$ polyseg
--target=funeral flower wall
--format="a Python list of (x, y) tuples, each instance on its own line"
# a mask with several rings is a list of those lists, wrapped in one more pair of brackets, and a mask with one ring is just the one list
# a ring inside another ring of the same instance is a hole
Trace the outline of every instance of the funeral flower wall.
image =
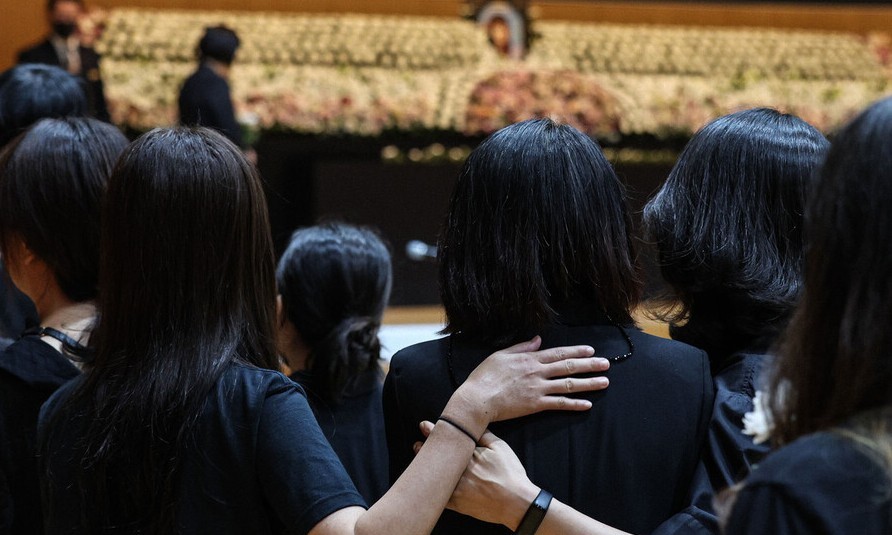
[(261, 130), (276, 129), (319, 134), (377, 135), (384, 131), (452, 130), (470, 134), (487, 133), (515, 121), (537, 116), (553, 116), (606, 139), (632, 134), (687, 135), (718, 115), (746, 107), (769, 106), (796, 113), (825, 131), (833, 129), (888, 89), (890, 45), (889, 36), (767, 30), (604, 25), (541, 21), (535, 24), (539, 37), (523, 62), (501, 59), (490, 47), (482, 30), (466, 20), (401, 16), (329, 15), (120, 9), (109, 13), (106, 31), (97, 45), (104, 57), (102, 67), (114, 121), (140, 130), (176, 122), (176, 93), (184, 78), (194, 69), (196, 44), (205, 26), (224, 23), (238, 31), (243, 43), (232, 72), (233, 95), (242, 120)]

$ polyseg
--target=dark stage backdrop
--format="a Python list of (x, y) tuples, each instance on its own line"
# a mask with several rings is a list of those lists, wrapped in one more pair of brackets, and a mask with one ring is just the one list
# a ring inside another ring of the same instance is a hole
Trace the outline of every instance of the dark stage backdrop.
[[(278, 134), (264, 137), (258, 147), (260, 170), (266, 183), (276, 249), (281, 254), (293, 229), (322, 220), (335, 218), (356, 224), (370, 225), (378, 229), (390, 245), (393, 256), (394, 282), (391, 305), (438, 305), (437, 269), (434, 261), (414, 261), (406, 256), (406, 244), (413, 239), (435, 244), (453, 186), (460, 168), (459, 164), (391, 164), (382, 162), (380, 152), (383, 145), (393, 143), (394, 139), (330, 138)], [(616, 171), (628, 188), (630, 204), (637, 225), (643, 205), (662, 183), (670, 169), (670, 165), (617, 165)], [(641, 244), (640, 257), (648, 282), (647, 293), (651, 295), (658, 291), (659, 278), (651, 251)], [(460, 138), (462, 144), (476, 145), (481, 139)], [(396, 140), (396, 144), (411, 147), (413, 142)]]

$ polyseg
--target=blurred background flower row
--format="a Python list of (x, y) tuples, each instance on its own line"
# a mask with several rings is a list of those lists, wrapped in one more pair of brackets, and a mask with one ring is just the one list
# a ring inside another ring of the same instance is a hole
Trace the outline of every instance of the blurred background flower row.
[(102, 65), (113, 121), (138, 131), (176, 122), (176, 96), (181, 83), (194, 67), (196, 44), (205, 26), (224, 24), (237, 30), (243, 42), (232, 75), (233, 94), (242, 122), (256, 131), (279, 130), (318, 134), (375, 136), (387, 131), (452, 131), (471, 135), (486, 134), (515, 121), (538, 116), (552, 116), (600, 138), (615, 141), (629, 135), (687, 136), (715, 116), (751, 106), (770, 106), (797, 114), (828, 132), (869, 103), (886, 93), (889, 86), (889, 36), (805, 31), (607, 25), (536, 21), (536, 39), (523, 61), (505, 59), (492, 49), (484, 32), (471, 21), (405, 16), (325, 15), (120, 9), (108, 13), (97, 47), (104, 56)]

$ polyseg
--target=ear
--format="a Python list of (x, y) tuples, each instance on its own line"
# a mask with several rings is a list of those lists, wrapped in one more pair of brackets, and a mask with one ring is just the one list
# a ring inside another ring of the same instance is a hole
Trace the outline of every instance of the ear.
[(16, 233), (9, 236), (6, 243), (7, 249), (7, 256), (8, 260), (16, 263), (21, 266), (33, 265), (39, 258), (28, 246), (22, 236)]

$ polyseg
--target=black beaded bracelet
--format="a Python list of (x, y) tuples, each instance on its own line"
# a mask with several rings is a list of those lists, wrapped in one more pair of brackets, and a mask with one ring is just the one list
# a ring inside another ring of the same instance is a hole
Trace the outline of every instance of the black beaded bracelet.
[(553, 498), (552, 494), (547, 491), (542, 489), (529, 507), (515, 532), (516, 535), (534, 535), (538, 529), (542, 522)]
[(443, 416), (438, 417), (438, 421), (442, 421), (450, 425), (460, 431), (471, 439), (476, 446), (478, 443), (478, 439), (473, 436), (467, 429), (448, 418)]

